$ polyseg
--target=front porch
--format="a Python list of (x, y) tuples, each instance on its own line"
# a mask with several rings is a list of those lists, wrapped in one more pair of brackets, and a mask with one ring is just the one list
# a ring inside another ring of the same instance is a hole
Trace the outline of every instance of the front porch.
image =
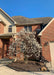
[(8, 58), (8, 53), (9, 51), (8, 50), (10, 43), (12, 39), (12, 35), (14, 34), (0, 34), (0, 59), (4, 58)]

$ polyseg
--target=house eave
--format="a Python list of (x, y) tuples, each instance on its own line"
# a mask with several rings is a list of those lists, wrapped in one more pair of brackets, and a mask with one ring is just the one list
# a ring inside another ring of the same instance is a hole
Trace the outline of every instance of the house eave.
[(32, 26), (37, 25), (41, 25), (43, 23), (36, 23), (34, 24), (35, 23), (28, 24), (30, 23), (20, 24), (15, 23), (16, 26)]
[(2, 11), (13, 23), (16, 24), (16, 20), (15, 22), (5, 11), (0, 8), (0, 11)]

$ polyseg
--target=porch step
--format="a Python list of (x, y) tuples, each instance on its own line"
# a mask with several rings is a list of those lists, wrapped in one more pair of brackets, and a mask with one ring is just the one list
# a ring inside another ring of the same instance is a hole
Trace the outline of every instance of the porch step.
[(13, 62), (15, 60), (11, 59), (3, 58), (4, 59), (0, 59), (0, 64), (8, 64)]

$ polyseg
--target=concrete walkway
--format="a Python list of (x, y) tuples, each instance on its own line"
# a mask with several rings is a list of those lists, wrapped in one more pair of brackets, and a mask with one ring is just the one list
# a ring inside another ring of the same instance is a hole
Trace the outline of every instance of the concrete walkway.
[(0, 65), (0, 75), (54, 75), (54, 73), (46, 72), (33, 72), (35, 73), (31, 72), (19, 72), (9, 68), (3, 65)]

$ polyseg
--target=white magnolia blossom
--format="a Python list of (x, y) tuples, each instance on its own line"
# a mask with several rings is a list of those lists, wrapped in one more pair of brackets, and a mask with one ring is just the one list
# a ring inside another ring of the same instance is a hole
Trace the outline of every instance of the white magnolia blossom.
[(21, 49), (20, 51), (24, 53), (26, 52), (26, 56), (29, 57), (33, 55), (35, 55), (35, 56), (37, 60), (40, 56), (41, 50), (42, 49), (41, 46), (37, 41), (35, 37), (35, 32), (26, 32), (24, 29), (19, 32), (14, 35), (17, 35), (18, 37), (15, 41), (14, 43), (13, 41), (9, 48), (9, 50), (13, 50), (11, 52), (10, 52), (9, 52), (11, 56), (11, 53), (12, 52), (12, 56), (15, 52), (16, 55), (19, 51), (20, 50), (16, 50), (16, 46), (17, 47)]

